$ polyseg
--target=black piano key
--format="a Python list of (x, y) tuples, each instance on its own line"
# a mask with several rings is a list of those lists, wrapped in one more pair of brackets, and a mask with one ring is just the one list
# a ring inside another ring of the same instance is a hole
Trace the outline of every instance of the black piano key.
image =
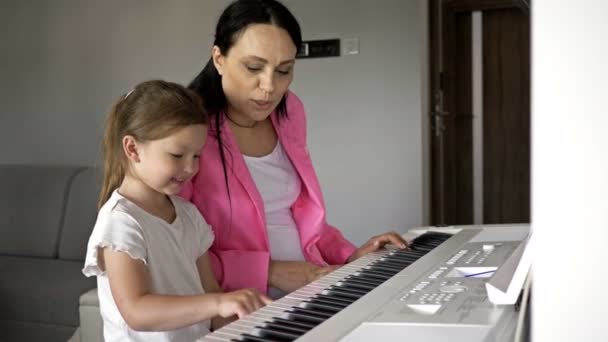
[(344, 285), (340, 286), (336, 285), (333, 285), (326, 289), (330, 290), (334, 290), (335, 289), (353, 294), (354, 295), (358, 295), (362, 296), (368, 293), (369, 291), (356, 288), (353, 287), (349, 285)]
[(416, 250), (416, 245), (412, 245), (410, 249), (406, 250), (395, 250), (391, 252), (393, 255), (397, 255), (405, 257), (411, 257), (418, 258), (423, 256), (428, 253), (427, 252)]
[(392, 267), (399, 268), (402, 270), (406, 268), (407, 266), (411, 265), (411, 262), (404, 262), (398, 261), (395, 259), (388, 259), (384, 257), (380, 259), (379, 258), (378, 263), (382, 265), (388, 265)]
[(404, 262), (412, 263), (418, 260), (421, 256), (405, 255), (407, 254), (394, 252), (389, 254), (384, 257), (387, 258), (393, 259), (397, 261)]
[(304, 308), (298, 306), (294, 306), (289, 310), (286, 312), (292, 312), (314, 316), (321, 318), (327, 319), (331, 317), (332, 315), (333, 314), (324, 311), (312, 309)]
[(403, 270), (403, 268), (399, 268), (399, 269), (392, 267), (389, 265), (385, 265), (381, 263), (375, 263), (368, 266), (366, 267), (369, 269), (378, 270), (382, 270), (384, 271), (393, 273), (393, 275)]
[(336, 305), (344, 305), (345, 307), (353, 303), (351, 302), (353, 301), (339, 298), (337, 298), (334, 296), (330, 296), (320, 293), (315, 295), (312, 299), (316, 300), (318, 299), (323, 301), (330, 302)]
[(342, 307), (334, 306), (317, 302), (309, 301), (308, 300), (303, 302), (305, 308), (310, 309), (317, 310), (330, 313), (332, 315), (342, 310), (344, 308)]
[(356, 294), (346, 291), (342, 291), (338, 289), (334, 288), (332, 289), (327, 289), (322, 292), (333, 296), (341, 297), (347, 300), (349, 299), (353, 302), (361, 297), (362, 297), (362, 295)]
[(258, 335), (264, 338), (268, 338), (280, 341), (290, 342), (300, 337), (300, 335), (282, 331), (276, 329), (270, 328), (256, 327), (254, 334)]
[(378, 272), (366, 269), (362, 269), (358, 271), (354, 274), (362, 275), (370, 277), (374, 277), (381, 280), (385, 281), (393, 277), (391, 276), (393, 275), (388, 275)]
[(392, 278), (398, 272), (394, 271), (387, 271), (380, 269), (376, 268), (373, 266), (367, 266), (363, 268), (362, 267), (361, 271), (368, 271), (373, 272), (376, 274), (383, 275), (387, 277), (388, 277), (388, 279)]
[(298, 334), (302, 335), (309, 331), (311, 329), (305, 328), (301, 328), (293, 325), (289, 325), (285, 323), (281, 323), (265, 322), (262, 327), (267, 327), (283, 331), (286, 331), (294, 334)]
[(310, 330), (316, 326), (317, 324), (299, 321), (296, 321), (284, 318), (278, 317), (273, 317), (270, 322), (280, 324), (278, 323), (283, 324), (300, 328)]
[(382, 284), (386, 280), (382, 279), (379, 279), (375, 277), (372, 277), (356, 272), (351, 276), (350, 276), (344, 279), (346, 280), (353, 279), (357, 279), (357, 280), (378, 286)]
[(336, 283), (336, 286), (343, 286), (345, 285), (363, 290), (368, 291), (368, 292), (376, 288), (378, 286), (374, 286), (362, 283), (356, 281), (352, 278), (344, 281), (340, 281)]
[(432, 247), (416, 246), (415, 246), (411, 248), (415, 251), (420, 251), (425, 252), (425, 254), (429, 252), (433, 249)]
[(256, 336), (247, 333), (243, 333), (239, 339), (233, 339), (230, 341), (241, 342), (282, 342), (282, 341), (274, 339), (269, 339)]
[(300, 313), (292, 309), (290, 310), (284, 311), (288, 314), (288, 318), (299, 322), (300, 321), (311, 323), (315, 323), (317, 325), (321, 323), (327, 319), (323, 318), (306, 314)]

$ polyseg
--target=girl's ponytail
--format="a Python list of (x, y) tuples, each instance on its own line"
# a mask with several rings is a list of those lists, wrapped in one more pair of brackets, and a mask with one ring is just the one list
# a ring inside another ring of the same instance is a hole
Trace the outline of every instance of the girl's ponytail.
[(121, 147), (120, 131), (120, 121), (118, 108), (124, 100), (123, 97), (115, 103), (107, 117), (106, 121), (102, 145), (103, 167), (103, 178), (99, 200), (97, 208), (101, 208), (111, 195), (113, 191), (119, 187), (125, 176), (126, 171), (121, 153)]

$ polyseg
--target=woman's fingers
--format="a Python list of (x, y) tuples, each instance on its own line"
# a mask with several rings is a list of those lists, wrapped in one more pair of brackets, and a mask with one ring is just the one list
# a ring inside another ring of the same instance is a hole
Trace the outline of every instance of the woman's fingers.
[(376, 237), (374, 238), (376, 239), (374, 244), (379, 248), (382, 247), (388, 243), (390, 243), (394, 245), (399, 248), (403, 249), (408, 247), (408, 243), (400, 235), (395, 232), (389, 232)]
[(360, 257), (372, 252), (376, 251), (382, 248), (387, 244), (392, 244), (399, 248), (404, 249), (409, 247), (409, 244), (397, 233), (393, 231), (370, 238), (364, 245), (357, 249), (357, 251), (349, 258), (349, 262), (353, 261)]

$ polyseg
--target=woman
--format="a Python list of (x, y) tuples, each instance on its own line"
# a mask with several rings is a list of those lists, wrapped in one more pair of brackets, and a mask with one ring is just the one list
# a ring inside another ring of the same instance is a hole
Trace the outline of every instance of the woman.
[(286, 7), (275, 0), (237, 0), (227, 7), (219, 18), (210, 60), (189, 86), (203, 97), (212, 119), (207, 142), (201, 155), (201, 170), (182, 194), (195, 204), (214, 229), (216, 239), (210, 251), (213, 266), (222, 287), (227, 290), (252, 287), (275, 298), (300, 287), (335, 269), (339, 265), (350, 262), (389, 243), (405, 248), (408, 244), (395, 232), (373, 237), (359, 249), (347, 241), (337, 229), (327, 224), (322, 193), (306, 145), (306, 119), (302, 103), (288, 88), (293, 78), (296, 52), (301, 44), (300, 26)]

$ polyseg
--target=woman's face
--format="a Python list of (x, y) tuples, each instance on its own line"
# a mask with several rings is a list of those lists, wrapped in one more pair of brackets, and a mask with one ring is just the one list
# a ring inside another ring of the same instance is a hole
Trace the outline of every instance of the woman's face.
[(254, 24), (246, 28), (237, 39), (226, 55), (222, 54), (218, 47), (214, 47), (212, 53), (214, 63), (218, 71), (222, 76), (222, 86), (228, 102), (228, 112), (233, 118), (237, 117), (245, 123), (249, 121), (263, 121), (274, 110), (287, 90), (293, 78), (293, 71), (297, 49), (287, 31), (279, 27), (267, 24)]

